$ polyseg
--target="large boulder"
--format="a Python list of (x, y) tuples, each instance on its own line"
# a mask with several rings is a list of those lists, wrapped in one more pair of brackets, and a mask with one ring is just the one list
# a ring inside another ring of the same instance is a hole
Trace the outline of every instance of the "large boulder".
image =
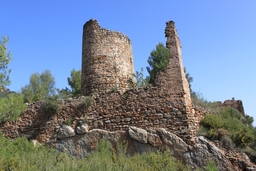
[(82, 124), (79, 126), (77, 126), (76, 130), (77, 134), (81, 134), (79, 135), (87, 133), (89, 129), (89, 128), (88, 124)]
[(113, 132), (107, 131), (100, 129), (95, 129), (88, 131), (86, 134), (82, 135), (75, 136), (75, 137), (58, 140), (57, 142), (52, 144), (52, 146), (56, 148), (59, 151), (66, 151), (73, 156), (84, 157), (88, 156), (91, 152), (97, 149), (98, 144), (101, 139), (103, 139), (107, 141), (113, 146), (114, 146), (119, 142), (123, 142), (123, 140), (127, 140), (128, 137), (125, 131), (117, 131)]
[(59, 139), (63, 139), (75, 136), (75, 132), (73, 128), (67, 125), (63, 125), (59, 130), (57, 134), (57, 138)]
[(234, 170), (234, 169), (227, 157), (225, 155), (223, 151), (218, 148), (212, 143), (203, 137), (201, 136), (195, 138), (196, 143), (192, 150), (188, 151), (183, 154), (183, 161), (185, 161), (185, 163), (192, 166), (193, 167), (198, 167), (202, 168), (205, 166), (206, 166), (209, 161), (212, 161), (217, 164), (218, 170), (223, 170), (221, 171), (230, 170)]
[(152, 133), (148, 133), (147, 136), (148, 134), (148, 139), (147, 140), (149, 144), (155, 147), (161, 147), (162, 145), (162, 141), (159, 135)]
[(147, 131), (143, 129), (132, 126), (130, 126), (128, 131), (131, 138), (132, 138), (142, 143), (147, 143)]

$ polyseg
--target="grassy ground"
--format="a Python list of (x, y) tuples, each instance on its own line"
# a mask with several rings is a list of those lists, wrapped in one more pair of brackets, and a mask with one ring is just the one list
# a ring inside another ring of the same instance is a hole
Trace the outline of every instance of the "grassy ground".
[[(192, 170), (188, 167), (183, 165), (181, 162), (175, 161), (173, 159), (169, 152), (160, 153), (150, 153), (146, 155), (141, 155), (129, 156), (125, 155), (125, 148), (120, 147), (118, 151), (113, 150), (106, 141), (101, 141), (98, 145), (98, 150), (92, 153), (89, 157), (81, 159), (70, 156), (66, 153), (60, 153), (54, 149), (48, 147), (42, 146), (33, 147), (33, 144), (28, 141), (24, 138), (19, 138), (15, 140), (6, 139), (1, 134), (0, 139), (0, 170), (9, 171), (33, 171), (37, 170), (50, 171), (68, 171), (72, 170), (77, 171), (123, 171), (133, 171), (137, 170), (144, 171), (153, 171), (157, 170), (166, 171), (183, 171)], [(210, 163), (207, 167), (209, 167), (205, 170), (217, 170), (214, 164)]]

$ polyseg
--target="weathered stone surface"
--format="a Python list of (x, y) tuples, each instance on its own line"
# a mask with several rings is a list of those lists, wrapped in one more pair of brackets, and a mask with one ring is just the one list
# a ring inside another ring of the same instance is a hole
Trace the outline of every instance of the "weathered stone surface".
[(77, 134), (84, 134), (88, 132), (89, 128), (88, 124), (82, 124), (81, 126), (77, 126), (76, 130)]
[(146, 134), (148, 135), (148, 139), (147, 139), (149, 144), (153, 145), (151, 146), (160, 147), (162, 144), (162, 142), (160, 138), (157, 134), (150, 133)]
[(187, 151), (189, 146), (179, 137), (174, 134), (167, 131), (163, 128), (160, 128), (156, 130), (160, 137), (166, 150), (170, 150), (170, 151), (175, 158), (182, 158), (182, 154), (186, 152)]
[(101, 28), (96, 20), (90, 20), (84, 24), (83, 31), (83, 38), (82, 61), (82, 94), (87, 96), (93, 93), (98, 92), (118, 91), (122, 92), (128, 89), (133, 84), (134, 80), (133, 73), (134, 73), (133, 64), (133, 59), (131, 42), (127, 36), (122, 33), (108, 30)]
[(75, 132), (73, 128), (67, 125), (63, 125), (60, 129), (58, 133), (57, 134), (57, 138), (59, 139), (63, 139), (75, 136)]
[(256, 171), (256, 168), (254, 167), (246, 167), (246, 171)]
[[(192, 105), (190, 94), (190, 90), (188, 82), (185, 76), (183, 64), (182, 62), (181, 45), (178, 35), (178, 33), (175, 27), (175, 23), (172, 21), (168, 21), (170, 22), (166, 22), (165, 35), (166, 38), (167, 36), (166, 46), (169, 50), (169, 54), (170, 56), (169, 61), (166, 67), (161, 71), (157, 74), (156, 81), (156, 85), (159, 86), (167, 91), (168, 91), (168, 93), (172, 92), (174, 94), (180, 94), (183, 100), (184, 104), (188, 110), (188, 112), (192, 113), (192, 109), (191, 105)], [(177, 109), (179, 108), (173, 108), (176, 109), (175, 112), (179, 110)]]
[(224, 170), (222, 171), (228, 170), (232, 170), (234, 169), (231, 164), (227, 157), (224, 155), (222, 151), (215, 146), (213, 145), (207, 140), (203, 137), (196, 137), (196, 144), (194, 147), (193, 151), (189, 151), (185, 153), (184, 153), (183, 157), (185, 162), (186, 163), (192, 166), (201, 168), (205, 166), (207, 166), (206, 165), (208, 161), (212, 161), (216, 163), (218, 167), (219, 170)]
[(194, 169), (198, 168), (202, 168), (206, 167), (208, 161), (212, 161), (217, 164), (218, 170), (237, 171), (249, 170), (253, 170), (256, 168), (250, 161), (248, 157), (244, 154), (236, 154), (235, 153), (233, 157), (225, 155), (225, 151), (218, 149), (214, 144), (214, 143), (208, 140), (203, 137), (195, 137), (196, 143), (194, 146), (190, 146), (184, 142), (181, 138), (161, 128), (157, 129), (156, 133), (152, 132), (153, 131), (148, 132), (142, 129), (137, 129), (136, 127), (132, 127), (132, 132), (147, 132), (148, 138), (148, 143), (138, 141), (133, 139), (134, 135), (129, 133), (129, 131), (116, 131), (112, 132), (98, 129), (91, 130), (86, 134), (77, 136), (70, 138), (59, 140), (55, 143), (51, 144), (60, 151), (66, 151), (73, 155), (83, 157), (88, 156), (93, 150), (97, 149), (97, 143), (102, 139), (108, 141), (114, 149), (117, 143), (125, 142), (128, 146), (127, 147), (127, 153), (131, 155), (138, 153), (145, 154), (150, 151), (155, 152), (162, 150), (168, 150), (173, 155), (176, 160), (181, 160), (185, 164), (189, 165)]
[(97, 149), (98, 147), (97, 146), (100, 140), (103, 139), (107, 141), (113, 146), (117, 143), (127, 139), (127, 134), (123, 131), (117, 131), (113, 132), (97, 129), (93, 129), (95, 130), (90, 130), (87, 134), (81, 135), (71, 138), (63, 139), (58, 141), (51, 146), (54, 146), (57, 150), (62, 151), (66, 151), (75, 156), (84, 157), (88, 156), (92, 151)]
[(132, 136), (130, 137), (142, 143), (147, 143), (147, 131), (143, 129), (132, 126), (130, 126), (128, 131), (130, 136)]

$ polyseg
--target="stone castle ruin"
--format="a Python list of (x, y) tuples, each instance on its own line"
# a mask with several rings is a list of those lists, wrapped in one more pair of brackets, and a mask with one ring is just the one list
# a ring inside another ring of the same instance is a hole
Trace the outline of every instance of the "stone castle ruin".
[[(199, 119), (195, 115), (190, 97), (190, 92), (189, 85), (185, 77), (184, 68), (182, 63), (181, 48), (180, 41), (173, 21), (167, 22), (165, 32), (167, 39), (166, 46), (170, 51), (170, 58), (167, 67), (157, 75), (155, 86), (150, 86), (146, 88), (134, 89), (129, 88), (129, 84), (133, 79), (133, 64), (131, 43), (127, 36), (121, 33), (107, 30), (101, 28), (96, 20), (91, 20), (85, 23), (83, 30), (83, 47), (82, 78), (82, 89), (83, 95), (91, 95), (91, 93), (99, 93), (94, 104), (88, 110), (90, 128), (99, 128), (112, 131), (119, 130), (126, 130), (131, 126), (137, 126), (141, 128), (153, 129), (162, 127), (173, 132), (187, 141), (193, 141), (192, 138), (195, 134), (195, 131), (198, 126)], [(114, 93), (108, 93), (114, 86), (118, 91)]]
[[(62, 110), (54, 114), (46, 113), (40, 109), (41, 101), (29, 105), (28, 108), (18, 121), (13, 121), (7, 122), (0, 126), (4, 134), (8, 137), (15, 138), (21, 135), (25, 135), (29, 137), (33, 137), (41, 142), (54, 142), (58, 140), (56, 137), (67, 120), (72, 121), (71, 129), (78, 129), (80, 123), (86, 123), (88, 130), (92, 130), (99, 129), (107, 131), (127, 131), (132, 127), (136, 127), (151, 132), (151, 133), (161, 128), (180, 137), (183, 141), (189, 144), (194, 144), (194, 139), (196, 131), (199, 127), (199, 123), (202, 118), (203, 112), (193, 109), (190, 97), (190, 91), (188, 83), (185, 77), (182, 61), (180, 41), (173, 21), (167, 22), (165, 32), (167, 39), (166, 45), (170, 52), (169, 62), (165, 68), (156, 75), (156, 81), (154, 86), (151, 85), (145, 88), (132, 88), (129, 84), (134, 82), (134, 74), (131, 42), (128, 37), (121, 33), (107, 30), (101, 28), (96, 20), (90, 20), (84, 24), (83, 31), (82, 74), (82, 92), (84, 96), (77, 99), (72, 99), (62, 100)], [(87, 107), (83, 108), (79, 107), (79, 104), (83, 98), (87, 100)]]
[(127, 36), (119, 32), (112, 31), (101, 28), (96, 20), (90, 20), (84, 24), (83, 31), (82, 58), (82, 95), (89, 95), (93, 93), (106, 92), (114, 89), (122, 92), (128, 89), (130, 85), (134, 82), (134, 75), (132, 49), (131, 42)]

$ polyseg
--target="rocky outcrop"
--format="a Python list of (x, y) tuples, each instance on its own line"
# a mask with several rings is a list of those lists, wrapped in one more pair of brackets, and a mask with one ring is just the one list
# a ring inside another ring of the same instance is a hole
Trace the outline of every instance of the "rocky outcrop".
[(128, 131), (112, 131), (114, 132), (99, 129), (89, 130), (86, 134), (82, 135), (77, 135), (73, 137), (58, 140), (50, 145), (61, 151), (66, 151), (75, 156), (84, 157), (89, 155), (93, 150), (97, 149), (97, 144), (102, 138), (110, 143), (112, 147), (116, 147), (118, 143), (125, 143), (127, 146), (127, 153), (131, 155), (138, 153), (145, 154), (150, 151), (156, 152), (157, 151), (169, 151), (176, 160), (179, 160), (195, 169), (198, 168), (204, 168), (207, 164), (207, 162), (212, 161), (217, 164), (219, 170), (235, 171), (255, 169), (253, 165), (245, 154), (242, 155), (245, 157), (238, 157), (237, 153), (232, 156), (224, 150), (217, 148), (214, 143), (201, 136), (195, 138), (196, 144), (192, 146), (186, 143), (180, 138), (174, 134), (165, 130), (166, 129), (161, 128), (154, 130), (146, 130), (132, 126)]
[(77, 134), (84, 134), (88, 132), (89, 128), (87, 124), (83, 124), (79, 126), (77, 126), (76, 130)]
[(192, 166), (193, 167), (201, 167), (206, 165), (208, 161), (212, 161), (217, 164), (219, 170), (223, 170), (221, 171), (228, 170), (235, 170), (235, 169), (232, 165), (232, 164), (229, 160), (225, 155), (224, 151), (222, 151), (219, 149), (212, 143), (203, 137), (201, 135), (200, 137), (196, 137), (196, 144), (193, 148), (193, 149), (184, 153), (183, 155), (185, 163), (186, 163)]
[(57, 134), (57, 138), (59, 139), (63, 139), (75, 136), (75, 132), (73, 128), (67, 125), (63, 125), (62, 128), (61, 127)]
[(132, 126), (130, 127), (129, 128), (128, 132), (130, 136), (130, 137), (142, 143), (147, 143), (147, 131), (143, 129)]

